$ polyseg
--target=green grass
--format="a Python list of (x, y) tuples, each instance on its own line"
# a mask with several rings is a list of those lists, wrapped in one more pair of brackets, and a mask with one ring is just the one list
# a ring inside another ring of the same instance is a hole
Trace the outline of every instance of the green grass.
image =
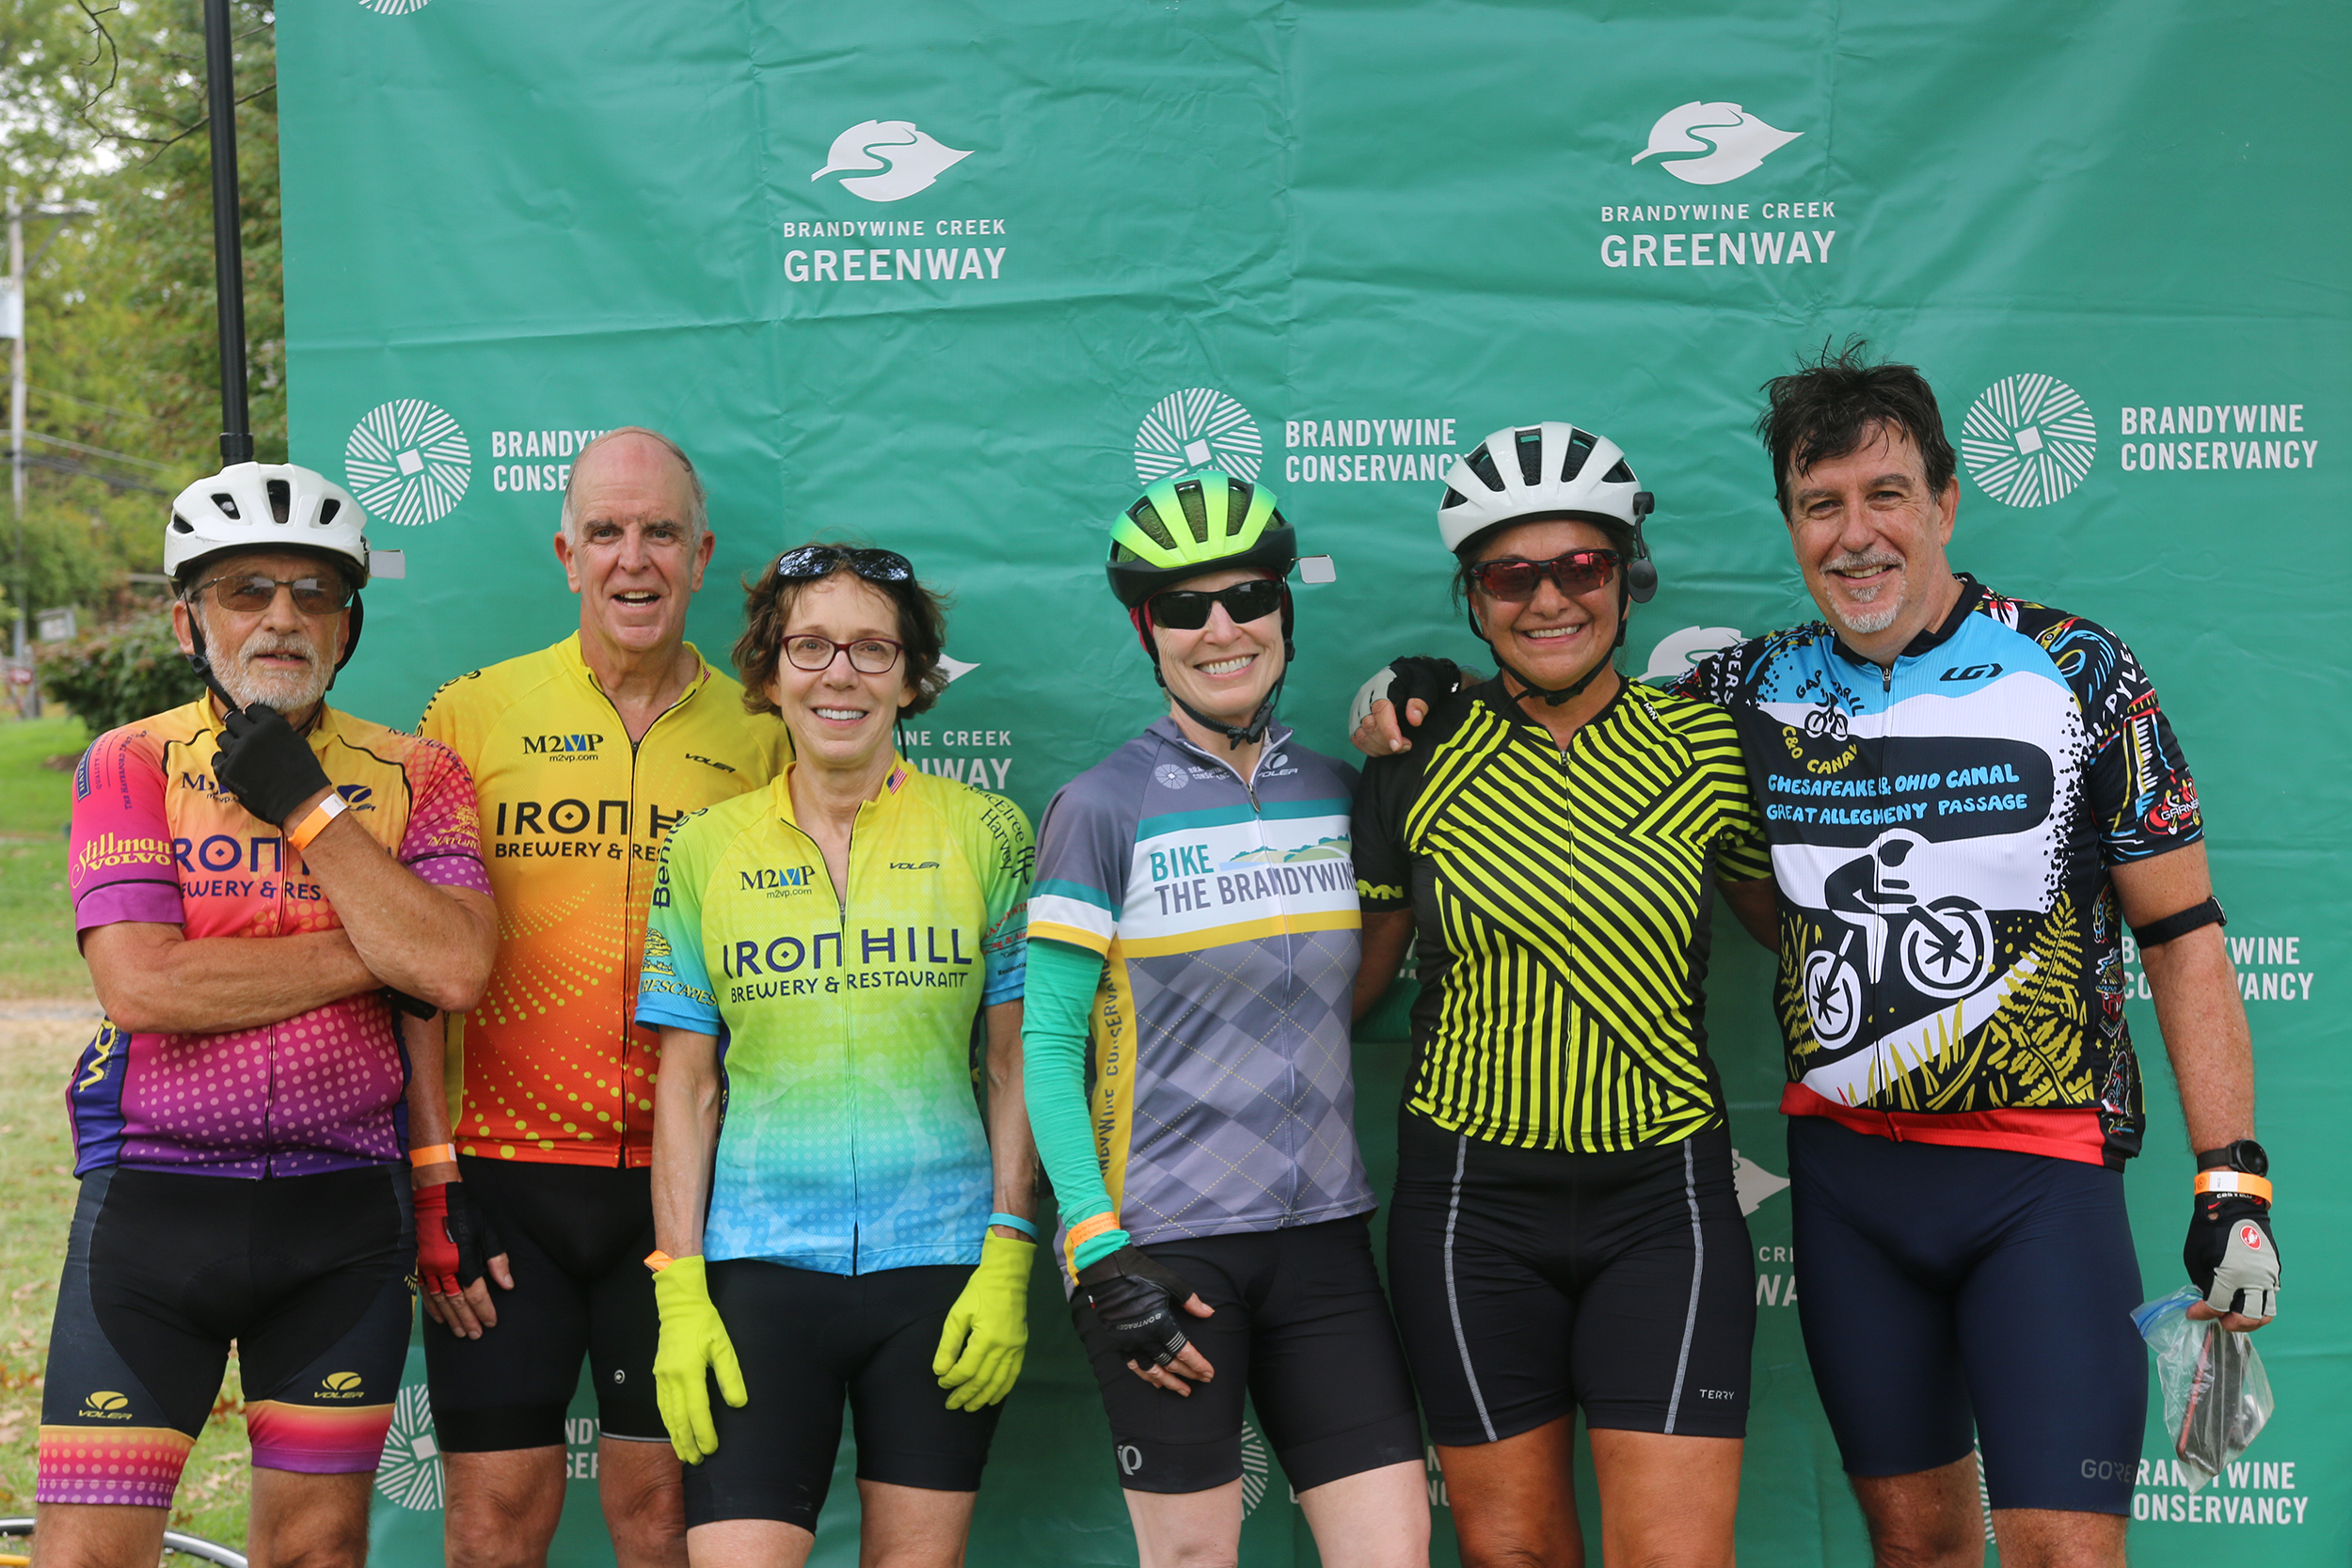
[[(9, 1017), (6, 1002), (26, 999), (88, 1000), (92, 991), (76, 946), (66, 887), (66, 827), (71, 818), (72, 772), (42, 766), (47, 759), (79, 753), (89, 738), (78, 719), (0, 722), (0, 1513), (29, 1513), (33, 1505), (43, 1370), (60, 1263), (77, 1192), (63, 1096), (73, 1061), (94, 1027), (94, 1021)], [(224, 1389), (185, 1467), (171, 1527), (235, 1545), (246, 1531), (248, 1458), (236, 1362), (231, 1358)]]
[[(73, 1061), (93, 1027), (89, 1022), (0, 1021), (0, 1513), (29, 1513), (33, 1506), (43, 1370), (59, 1269), (77, 1191), (63, 1094)], [(236, 1364), (232, 1357), (225, 1386), (184, 1469), (170, 1527), (238, 1545), (246, 1532), (248, 1452)]]
[(76, 947), (66, 885), (67, 847), (65, 833), (72, 811), (72, 772), (43, 767), (48, 758), (79, 753), (89, 739), (79, 719), (65, 718), (0, 723), (0, 999), (85, 997), (90, 994), (88, 977)]

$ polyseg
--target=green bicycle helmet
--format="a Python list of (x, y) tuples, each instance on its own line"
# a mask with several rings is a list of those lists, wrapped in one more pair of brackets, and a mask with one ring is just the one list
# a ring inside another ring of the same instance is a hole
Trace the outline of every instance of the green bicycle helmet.
[(1297, 559), (1295, 532), (1280, 514), (1271, 492), (1214, 469), (1153, 483), (1114, 521), (1107, 577), (1115, 595), (1132, 611), (1154, 594), (1182, 580), (1224, 567), (1256, 568), (1285, 577)]

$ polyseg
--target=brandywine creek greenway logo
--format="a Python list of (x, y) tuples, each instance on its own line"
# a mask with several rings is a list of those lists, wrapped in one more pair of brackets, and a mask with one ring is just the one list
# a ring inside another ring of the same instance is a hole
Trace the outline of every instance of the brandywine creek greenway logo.
[(2069, 385), (2044, 373), (2024, 373), (2004, 378), (1986, 389), (1969, 407), (1963, 425), (1960, 453), (1973, 480), (1989, 498), (2020, 508), (2041, 507), (2066, 497), (2089, 471), (2097, 455), (2098, 430), (2085, 400)]
[(1263, 440), (1248, 408), (1226, 393), (1211, 388), (1191, 388), (1168, 394), (1152, 406), (1136, 430), (1134, 455), (1138, 482), (1146, 486), (1171, 475), (1214, 467), (1240, 480), (1255, 482), (1263, 462)]
[(352, 431), (346, 444), (346, 484), (370, 516), (404, 526), (435, 522), (454, 509), (466, 491), (471, 476), (472, 454), (467, 437), (454, 420), (437, 405), (420, 400), (405, 399), (380, 404), (362, 418)]
[[(847, 217), (838, 192), (869, 203), (897, 203), (930, 191), (943, 176), (974, 153), (944, 143), (907, 119), (866, 119), (834, 135), (824, 160), (809, 176), (815, 211), (825, 215), (784, 219), (783, 237), (788, 242), (813, 242), (787, 249), (783, 259), (785, 278), (792, 284), (890, 284), (893, 302), (914, 285), (915, 297), (959, 293), (937, 285), (1000, 281), (1005, 276), (1010, 245), (989, 242), (1008, 232), (1003, 216), (979, 215), (961, 204), (945, 210), (928, 201), (903, 216)], [(960, 175), (942, 191), (960, 192), (967, 183)]]
[(1652, 127), (1647, 147), (1630, 160), (1634, 165), (1656, 155), (1665, 172), (1688, 183), (1709, 185), (1734, 181), (1756, 169), (1767, 157), (1804, 133), (1780, 131), (1737, 103), (1692, 101), (1667, 111)]
[[(1692, 268), (1677, 276), (1692, 283), (1705, 279), (1719, 287), (1760, 270), (1828, 265), (1838, 241), (1837, 199), (1824, 196), (1817, 184), (1798, 190), (1762, 179), (1740, 192), (1696, 202), (1658, 177), (1659, 170), (1684, 185), (1717, 187), (1755, 176), (1766, 161), (1807, 133), (1781, 129), (1736, 102), (1694, 99), (1667, 110), (1653, 122), (1645, 146), (1603, 178), (1599, 254), (1603, 266), (1654, 281), (1670, 276), (1664, 269)], [(1820, 179), (1799, 163), (1792, 177), (1811, 182)]]

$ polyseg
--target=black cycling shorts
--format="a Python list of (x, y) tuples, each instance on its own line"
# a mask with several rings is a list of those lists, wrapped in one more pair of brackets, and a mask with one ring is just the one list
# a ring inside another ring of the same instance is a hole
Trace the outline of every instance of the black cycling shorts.
[(2130, 1514), (2141, 1449), (2148, 1383), (2146, 1352), (2128, 1316), (2142, 1298), (2121, 1173), (2091, 1164), (2007, 1150), (1902, 1142), (1856, 1132), (1822, 1117), (1790, 1117), (1788, 1132), (1800, 1319), (1815, 1381), (1848, 1473), (1871, 1477), (1910, 1474), (1954, 1463), (1979, 1445), (1991, 1506)]
[(310, 1474), (373, 1473), (380, 1460), (407, 1351), (414, 1250), (406, 1170), (385, 1166), (261, 1180), (110, 1166), (83, 1178), (62, 1275), (43, 1386), (37, 1501), (169, 1506), (184, 1457), (215, 1406), (231, 1341), (239, 1356), (254, 1465)]
[(590, 1362), (604, 1437), (667, 1442), (651, 1374), (660, 1324), (645, 1257), (655, 1249), (649, 1170), (557, 1164), (460, 1156), (458, 1163), (471, 1203), (489, 1217), (506, 1249), (516, 1288), (489, 1287), (499, 1323), (472, 1340), (427, 1321), (423, 1332), (437, 1441), (449, 1452), (501, 1451), (562, 1445), (583, 1354)]
[(1243, 1475), (1244, 1395), (1248, 1395), (1293, 1490), (1298, 1492), (1366, 1471), (1423, 1457), (1412, 1389), (1371, 1250), (1366, 1214), (1291, 1228), (1153, 1243), (1141, 1250), (1180, 1275), (1216, 1313), (1208, 1319), (1183, 1316), (1184, 1332), (1218, 1375), (1184, 1395), (1149, 1385), (1128, 1367), (1083, 1296), (1073, 1296), (1072, 1311), (1104, 1394), (1121, 1485), (1131, 1491), (1184, 1495), (1225, 1485)]
[(977, 1491), (1003, 1402), (976, 1411), (949, 1409), (932, 1366), (948, 1311), (973, 1273), (968, 1265), (916, 1266), (842, 1276), (751, 1259), (709, 1262), (707, 1286), (741, 1367), (748, 1403), (730, 1408), (711, 1384), (710, 1402), (719, 1447), (707, 1460), (685, 1468), (685, 1511), (689, 1527), (733, 1519), (780, 1520), (813, 1531), (835, 1467), (845, 1397), (853, 1421), (860, 1481), (960, 1494)]
[(1398, 1176), (1389, 1231), (1389, 1271), (1400, 1325), (1434, 1443), (1474, 1446), (1529, 1432), (1582, 1407), (1589, 1427), (1733, 1439), (1745, 1435), (1756, 1306), (1753, 1255), (1734, 1185), (1728, 1130), (1717, 1129), (1678, 1142), (1618, 1153), (1518, 1149), (1449, 1132), (1409, 1113), (1400, 1117)]

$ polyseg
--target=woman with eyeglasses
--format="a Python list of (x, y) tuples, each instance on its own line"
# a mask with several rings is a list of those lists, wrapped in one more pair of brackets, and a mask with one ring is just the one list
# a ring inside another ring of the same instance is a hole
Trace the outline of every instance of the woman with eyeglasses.
[[(665, 840), (647, 933), (637, 1018), (662, 1035), (653, 1153), (659, 1405), (685, 1469), (689, 1556), (695, 1564), (803, 1563), (828, 1488), (846, 1402), (855, 1424), (865, 1555), (899, 1563), (960, 1563), (991, 1436), (1025, 1347), (1034, 1156), (1024, 1108), (1019, 1043), (1031, 841), (1026, 821), (1010, 801), (914, 768), (894, 750), (896, 722), (929, 708), (946, 685), (944, 608), (898, 553), (818, 543), (787, 552), (747, 587), (746, 627), (734, 651), (750, 711), (778, 713), (795, 739), (795, 761), (767, 787), (690, 815)], [(986, 1030), (987, 1106), (976, 1107), (970, 1063), (976, 1017)]]
[(1352, 767), (1303, 749), (1272, 717), (1292, 653), (1294, 533), (1264, 488), (1215, 471), (1155, 483), (1115, 521), (1107, 574), (1168, 697), (1167, 715), (1059, 791), (1042, 818), (1025, 1047), (1031, 1121), (1060, 1206), (1074, 1319), (1104, 1398), (1115, 1461), (1145, 1564), (1233, 1561), (1243, 1517), (1243, 1405), (1247, 1394), (1330, 1568), (1426, 1568), (1429, 1528), (1426, 1483), (1411, 1387), (1368, 1242), (1372, 1195), (1355, 1142), (1347, 1010), (1359, 953), (1357, 880), (1348, 860)]
[(1710, 881), (1757, 940), (1772, 946), (1770, 861), (1727, 713), (1628, 681), (1612, 667), (1630, 608), (1656, 589), (1641, 525), (1652, 503), (1613, 442), (1563, 422), (1498, 430), (1452, 469), (1437, 518), (1470, 625), (1502, 668), (1493, 679), (1436, 699), (1398, 752), (1370, 763), (1356, 799), (1356, 868), (1362, 881), (1365, 951), (1356, 1012), (1369, 1011), (1417, 934), (1421, 990), (1412, 1013), (1416, 1060), (1400, 1117), (1399, 1169), (1387, 1245), (1396, 1312), (1449, 1494), (1465, 1564), (1581, 1564), (1571, 1467), (1576, 1410), (1584, 1411), (1599, 1494), (1608, 1561), (1730, 1564), (1755, 1313), (1752, 1252), (1735, 1190), (1724, 1102), (1703, 1027)]

